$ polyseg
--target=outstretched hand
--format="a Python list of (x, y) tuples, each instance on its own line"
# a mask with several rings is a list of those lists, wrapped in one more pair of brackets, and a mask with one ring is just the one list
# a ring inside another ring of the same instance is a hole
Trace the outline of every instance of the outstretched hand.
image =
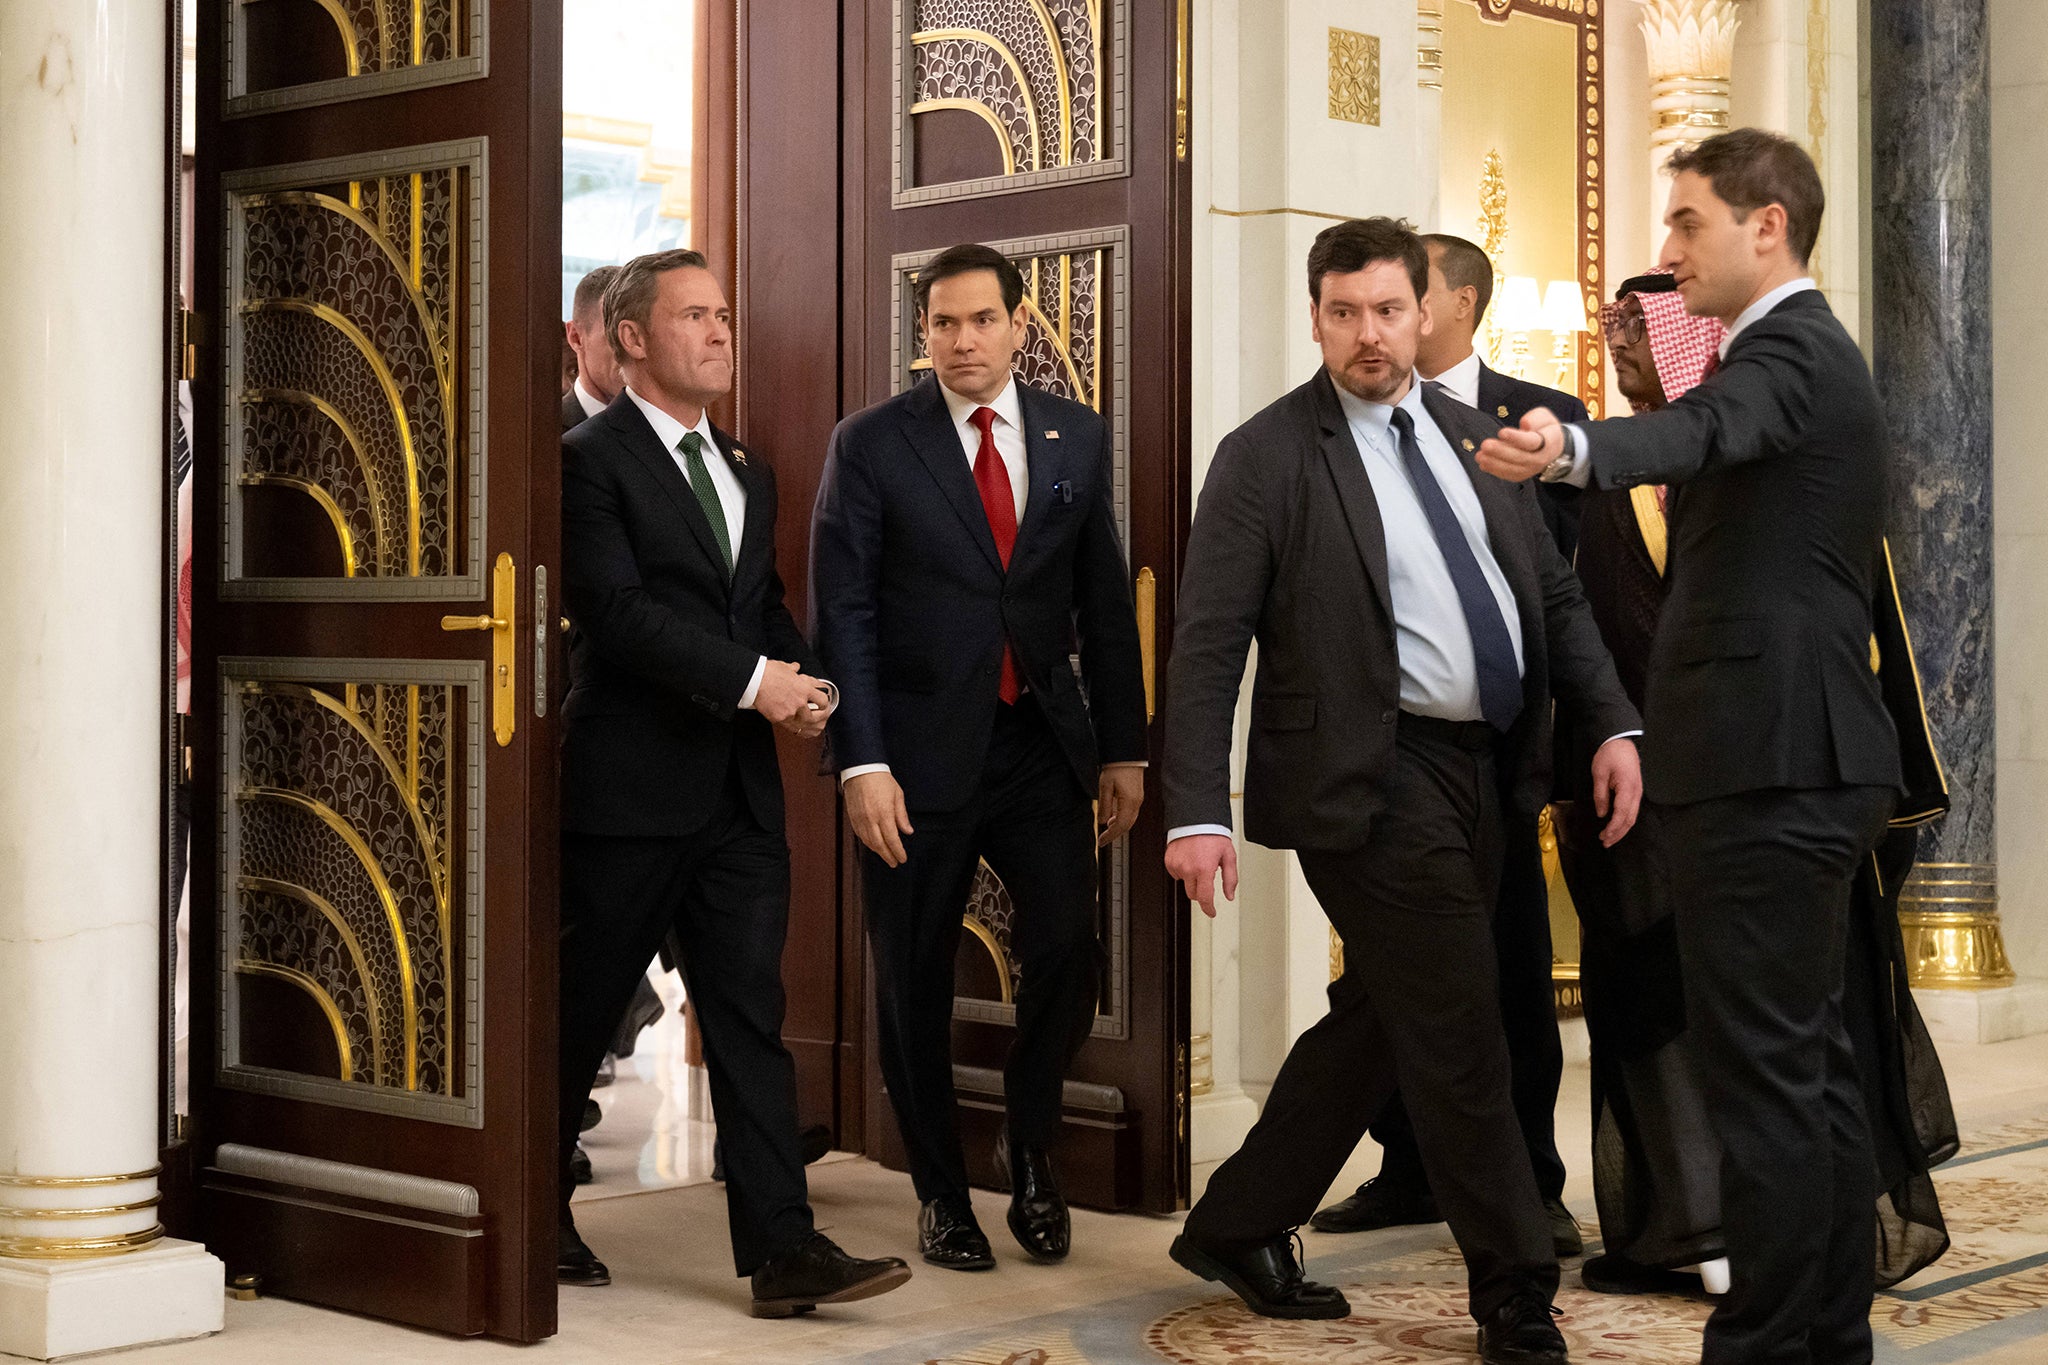
[(1547, 407), (1535, 407), (1523, 416), (1519, 428), (1505, 428), (1481, 444), (1475, 455), (1481, 470), (1507, 481), (1520, 482), (1536, 476), (1563, 451), (1566, 438), (1558, 418)]

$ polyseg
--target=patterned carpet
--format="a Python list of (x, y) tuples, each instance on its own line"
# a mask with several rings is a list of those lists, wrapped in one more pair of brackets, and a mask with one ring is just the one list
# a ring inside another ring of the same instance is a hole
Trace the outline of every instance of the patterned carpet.
[[(1355, 1238), (1307, 1236), (1310, 1275), (1343, 1286), (1356, 1312), (1337, 1322), (1278, 1322), (1248, 1314), (1234, 1298), (1190, 1280), (1184, 1289), (1131, 1296), (991, 1328), (950, 1333), (862, 1358), (876, 1365), (916, 1360), (933, 1365), (1187, 1365), (1373, 1361), (1387, 1365), (1436, 1365), (1473, 1360), (1474, 1329), (1465, 1313), (1462, 1265), (1440, 1226)], [(2048, 1117), (2035, 1117), (1973, 1134), (1936, 1179), (1955, 1246), (1923, 1275), (1877, 1297), (1872, 1316), (1878, 1361), (1891, 1365), (1959, 1365), (1963, 1362), (2048, 1360)], [(1574, 1266), (1568, 1266), (1558, 1304), (1574, 1362), (1682, 1365), (1697, 1361), (1708, 1303), (1681, 1298), (1598, 1296), (1579, 1289)]]

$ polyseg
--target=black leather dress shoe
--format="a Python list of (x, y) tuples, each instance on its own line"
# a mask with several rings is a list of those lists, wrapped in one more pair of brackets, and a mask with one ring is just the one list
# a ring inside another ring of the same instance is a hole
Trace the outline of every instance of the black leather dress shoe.
[(875, 1296), (899, 1287), (911, 1278), (911, 1268), (900, 1258), (857, 1259), (850, 1256), (823, 1234), (814, 1232), (790, 1250), (774, 1258), (752, 1273), (752, 1315), (759, 1318), (783, 1318), (812, 1311), (817, 1305), (849, 1302)]
[(1306, 1279), (1295, 1256), (1291, 1234), (1252, 1248), (1229, 1250), (1199, 1245), (1183, 1233), (1172, 1242), (1169, 1255), (1180, 1265), (1203, 1279), (1222, 1283), (1236, 1293), (1253, 1312), (1269, 1317), (1292, 1319), (1338, 1319), (1350, 1316), (1350, 1303), (1338, 1289)]
[(1592, 1292), (1612, 1295), (1655, 1294), (1700, 1296), (1705, 1292), (1699, 1273), (1656, 1268), (1637, 1263), (1617, 1253), (1608, 1253), (1587, 1259), (1579, 1269), (1583, 1287)]
[(920, 1212), (919, 1247), (922, 1258), (930, 1264), (954, 1270), (975, 1271), (994, 1268), (996, 1259), (966, 1199), (942, 1199), (925, 1201)]
[(1544, 1205), (1552, 1235), (1555, 1255), (1560, 1258), (1574, 1257), (1584, 1254), (1583, 1237), (1574, 1217), (1560, 1199), (1547, 1199)]
[(569, 1163), (570, 1171), (575, 1184), (580, 1185), (591, 1184), (594, 1180), (594, 1173), (591, 1158), (579, 1143), (572, 1151)]
[(597, 1259), (580, 1237), (569, 1214), (565, 1210), (559, 1222), (557, 1275), (559, 1284), (591, 1287), (609, 1285), (611, 1281), (608, 1268)]
[(1350, 1233), (1396, 1226), (1427, 1224), (1443, 1221), (1431, 1192), (1392, 1184), (1381, 1176), (1364, 1183), (1350, 1196), (1320, 1210), (1311, 1217), (1309, 1226), (1319, 1232)]
[(1049, 1152), (1042, 1147), (1022, 1147), (1013, 1149), (1011, 1161), (1011, 1200), (1007, 1215), (1008, 1225), (1019, 1244), (1034, 1260), (1049, 1263), (1065, 1259), (1070, 1247), (1070, 1218), (1067, 1205), (1058, 1187)]
[(579, 1132), (588, 1132), (601, 1122), (604, 1113), (598, 1102), (593, 1099), (586, 1099), (584, 1108), (579, 1120)]
[(1515, 1295), (1486, 1316), (1478, 1328), (1478, 1345), (1482, 1365), (1567, 1365), (1569, 1358), (1566, 1343), (1555, 1322), (1557, 1312), (1543, 1296), (1531, 1292)]

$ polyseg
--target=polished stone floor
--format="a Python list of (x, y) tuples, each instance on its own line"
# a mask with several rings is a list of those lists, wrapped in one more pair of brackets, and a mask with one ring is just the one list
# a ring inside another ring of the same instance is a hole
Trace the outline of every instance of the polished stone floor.
[[(999, 1269), (975, 1276), (920, 1269), (908, 1287), (886, 1297), (785, 1322), (757, 1322), (746, 1315), (745, 1285), (731, 1275), (721, 1188), (708, 1183), (710, 1126), (692, 1115), (692, 1078), (680, 1060), (680, 1028), (671, 1015), (649, 1032), (602, 1099), (608, 1114), (588, 1142), (600, 1179), (579, 1194), (579, 1224), (616, 1276), (611, 1288), (563, 1292), (560, 1335), (534, 1348), (456, 1341), (279, 1301), (230, 1302), (223, 1336), (129, 1354), (144, 1365), (238, 1365), (242, 1362), (426, 1362), (528, 1359), (561, 1362), (861, 1362), (865, 1365), (1105, 1365), (1365, 1361), (1434, 1365), (1473, 1359), (1454, 1254), (1442, 1226), (1336, 1238), (1306, 1234), (1313, 1273), (1345, 1285), (1358, 1312), (1340, 1324), (1276, 1324), (1252, 1317), (1165, 1259), (1178, 1218), (1077, 1213), (1074, 1256), (1061, 1267), (1034, 1266), (1007, 1243), (999, 1196), (981, 1195), (976, 1204), (996, 1239)], [(2001, 1044), (1943, 1048), (1967, 1147), (1939, 1177), (1957, 1246), (1947, 1259), (1879, 1303), (1873, 1318), (1882, 1365), (2033, 1365), (2048, 1358), (2048, 1036)], [(1576, 1360), (1655, 1365), (1696, 1360), (1702, 1305), (1679, 1299), (1605, 1299), (1583, 1293), (1569, 1268), (1560, 1302)], [(907, 1178), (843, 1155), (810, 1168), (818, 1223), (857, 1254), (912, 1253), (914, 1206)], [(1585, 1068), (1572, 1067), (1560, 1103), (1560, 1141), (1576, 1173), (1586, 1169)], [(1567, 1191), (1568, 1202), (1590, 1222), (1591, 1198), (1582, 1173)], [(1369, 1145), (1337, 1184), (1343, 1188), (1377, 1165)]]

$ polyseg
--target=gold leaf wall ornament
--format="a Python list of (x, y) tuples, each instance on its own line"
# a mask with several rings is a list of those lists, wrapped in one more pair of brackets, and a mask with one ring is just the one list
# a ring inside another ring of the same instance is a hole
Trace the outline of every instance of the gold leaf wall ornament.
[(1329, 118), (1378, 127), (1380, 120), (1380, 42), (1377, 36), (1333, 27), (1329, 31)]
[(1006, 175), (1096, 163), (1104, 158), (1103, 36), (1099, 0), (917, 0), (912, 13), (912, 63), (909, 109), (912, 115), (942, 109), (973, 108), (1005, 141)]
[[(1481, 247), (1493, 264), (1493, 298), (1499, 299), (1505, 276), (1501, 264), (1508, 228), (1508, 196), (1503, 157), (1497, 149), (1490, 149), (1482, 162), (1479, 193), (1480, 215), (1477, 221)], [(1500, 310), (1493, 306), (1487, 313), (1483, 350), (1487, 363), (1497, 368), (1501, 365), (1504, 333), (1500, 323)]]

